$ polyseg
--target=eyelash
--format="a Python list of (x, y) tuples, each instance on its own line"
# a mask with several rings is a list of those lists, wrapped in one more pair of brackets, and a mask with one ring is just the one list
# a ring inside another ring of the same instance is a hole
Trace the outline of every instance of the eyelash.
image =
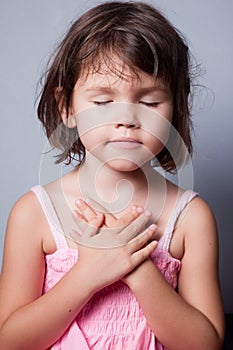
[(157, 107), (159, 104), (159, 102), (145, 102), (142, 101), (138, 102), (146, 106), (151, 107)]
[[(159, 103), (160, 102), (147, 102), (139, 101), (139, 103), (149, 107), (157, 107)], [(103, 106), (114, 101), (110, 100), (107, 100), (109, 101), (93, 101), (94, 104), (98, 106), (102, 106), (101, 105)]]
[(114, 101), (110, 100), (107, 100), (109, 101), (93, 101), (94, 104), (98, 106), (105, 105)]

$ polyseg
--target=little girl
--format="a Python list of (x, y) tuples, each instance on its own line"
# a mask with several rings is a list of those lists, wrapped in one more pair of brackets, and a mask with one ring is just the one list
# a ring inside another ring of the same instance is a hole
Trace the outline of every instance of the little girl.
[(72, 25), (57, 50), (47, 72), (38, 108), (38, 115), (53, 146), (61, 150), (58, 161), (69, 163), (75, 159), (79, 162), (71, 171), (59, 179), (44, 186), (35, 186), (17, 201), (10, 214), (7, 228), (0, 288), (0, 342), (2, 350), (24, 349), (133, 350), (217, 350), (221, 349), (224, 331), (223, 312), (218, 276), (218, 246), (215, 220), (208, 206), (193, 191), (180, 188), (163, 177), (157, 166), (168, 172), (176, 172), (185, 153), (191, 153), (189, 100), (190, 88), (189, 53), (184, 40), (175, 28), (154, 8), (144, 2), (105, 2), (88, 11)]

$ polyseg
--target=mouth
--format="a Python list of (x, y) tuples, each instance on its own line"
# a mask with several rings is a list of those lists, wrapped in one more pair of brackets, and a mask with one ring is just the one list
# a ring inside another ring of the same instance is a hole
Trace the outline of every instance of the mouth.
[(140, 141), (132, 138), (127, 138), (123, 137), (125, 138), (120, 138), (114, 139), (108, 142), (108, 144), (116, 148), (129, 149), (134, 149), (139, 147), (143, 144)]

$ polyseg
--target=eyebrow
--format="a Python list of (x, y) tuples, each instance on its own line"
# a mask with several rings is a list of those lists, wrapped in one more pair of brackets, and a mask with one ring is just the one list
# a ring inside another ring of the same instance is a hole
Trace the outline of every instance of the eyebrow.
[(87, 92), (98, 91), (109, 92), (107, 91), (111, 90), (113, 91), (117, 89), (114, 89), (109, 86), (94, 86), (86, 89)]
[[(158, 91), (168, 93), (168, 88), (162, 86), (156, 85), (158, 86), (155, 85), (146, 87), (138, 88), (138, 92), (143, 93), (147, 93), (154, 92)], [(111, 87), (111, 86), (105, 85), (107, 86), (93, 86), (89, 88), (86, 89), (86, 92), (104, 92), (106, 93), (110, 91), (114, 92), (119, 90)]]

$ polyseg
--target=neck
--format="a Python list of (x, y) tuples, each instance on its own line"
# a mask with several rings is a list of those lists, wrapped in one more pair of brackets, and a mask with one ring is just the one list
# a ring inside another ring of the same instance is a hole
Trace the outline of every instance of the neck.
[[(90, 197), (115, 214), (124, 212), (126, 209), (134, 204), (146, 207), (148, 206), (149, 199), (152, 187), (152, 176), (153, 178), (153, 194), (155, 189), (155, 180), (160, 177), (151, 167), (149, 163), (140, 168), (135, 169), (137, 170), (127, 172), (123, 171), (117, 171), (100, 162), (92, 156), (87, 156), (84, 163), (80, 167), (78, 173), (78, 186), (82, 197), (86, 198)], [(158, 187), (162, 187), (160, 183)]]

